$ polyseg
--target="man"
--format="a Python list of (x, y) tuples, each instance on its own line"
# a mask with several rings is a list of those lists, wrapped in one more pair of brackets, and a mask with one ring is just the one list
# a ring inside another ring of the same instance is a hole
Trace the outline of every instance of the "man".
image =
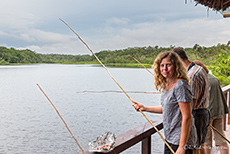
[[(209, 86), (209, 107), (211, 117), (211, 121), (210, 124), (220, 133), (224, 136), (225, 136), (223, 122), (223, 115), (229, 113), (228, 107), (221, 88), (219, 80), (213, 75), (212, 74), (208, 74)], [(215, 131), (212, 131), (211, 127), (209, 127), (207, 135), (207, 139), (205, 143), (206, 149), (205, 147), (206, 154), (211, 154), (212, 144), (212, 139), (214, 135), (215, 144), (219, 149), (220, 150), (220, 154), (229, 154), (229, 149), (228, 144), (225, 139), (221, 136)], [(194, 63), (202, 67), (206, 70), (207, 74), (209, 71), (209, 70), (204, 63), (200, 62), (202, 61), (195, 60)]]
[(187, 74), (190, 80), (190, 82), (193, 98), (193, 109), (192, 113), (194, 117), (197, 131), (198, 140), (196, 150), (193, 151), (198, 154), (205, 154), (204, 143), (206, 139), (206, 133), (207, 135), (208, 128), (210, 121), (210, 114), (208, 108), (207, 110), (209, 103), (209, 85), (207, 73), (202, 67), (197, 65), (193, 62), (189, 60), (184, 50), (180, 48), (176, 48), (172, 50), (175, 52), (180, 56), (184, 63), (187, 68)]

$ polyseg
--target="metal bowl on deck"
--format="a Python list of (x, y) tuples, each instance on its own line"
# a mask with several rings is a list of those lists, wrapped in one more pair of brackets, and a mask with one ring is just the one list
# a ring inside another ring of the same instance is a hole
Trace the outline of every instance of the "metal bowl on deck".
[(115, 134), (114, 134), (111, 132), (105, 132), (105, 133), (98, 137), (97, 138), (96, 140), (90, 142), (89, 145), (89, 152), (101, 152), (106, 153), (113, 150), (113, 149), (115, 142), (116, 139)]

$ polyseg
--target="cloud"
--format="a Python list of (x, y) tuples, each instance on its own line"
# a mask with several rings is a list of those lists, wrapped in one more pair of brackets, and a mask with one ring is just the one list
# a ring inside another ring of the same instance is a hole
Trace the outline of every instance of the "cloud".
[[(63, 54), (80, 55), (84, 55), (88, 54), (91, 55), (91, 53), (86, 47), (77, 37), (73, 36), (69, 35), (71, 36), (66, 36), (66, 40), (64, 37), (63, 41), (61, 37), (60, 40), (54, 41), (52, 37), (50, 42), (45, 43), (47, 44), (36, 45), (32, 45), (24, 47), (20, 47), (16, 49), (24, 49), (26, 48), (36, 52), (36, 53), (40, 53), (57, 54)], [(85, 39), (85, 42), (88, 43), (89, 47), (93, 50), (94, 44), (90, 42), (95, 42), (95, 40), (91, 40)], [(94, 52), (99, 52), (95, 50)]]
[(9, 34), (3, 31), (0, 31), (0, 36), (5, 37), (5, 36), (9, 36)]
[(115, 34), (109, 34), (110, 38), (106, 40), (98, 40), (99, 44), (103, 42), (104, 49), (114, 49), (115, 46), (122, 48), (128, 47), (143, 46), (154, 46), (156, 45), (168, 47), (171, 45), (186, 47), (193, 47), (193, 45), (198, 44), (204, 46), (209, 46), (216, 45), (220, 43), (226, 44), (229, 39), (229, 34), (228, 21), (224, 19), (215, 20), (209, 19), (196, 19), (192, 20), (182, 20), (169, 23), (164, 21), (156, 23), (142, 23), (132, 26), (132, 28), (126, 28), (117, 30)]
[[(93, 0), (86, 1), (82, 0), (73, 0), (59, 1), (51, 0), (47, 1), (43, 0), (39, 1), (23, 0), (9, 0), (1, 3), (0, 18), (0, 45), (17, 48), (27, 48), (35, 51), (39, 53), (79, 54), (90, 54), (88, 50), (84, 45), (67, 26), (62, 23), (58, 18), (63, 18), (82, 38), (92, 49), (95, 53), (102, 50), (113, 50), (139, 46), (168, 46), (173, 45), (186, 47), (190, 47), (196, 44), (207, 46), (212, 46), (221, 43), (226, 43), (229, 39), (229, 19), (223, 19), (222, 16), (213, 11), (209, 11), (209, 16), (207, 19), (207, 9), (202, 6), (194, 7), (194, 3), (183, 4), (184, 2), (167, 0), (154, 2), (150, 0), (139, 1), (135, 0), (129, 0), (125, 1), (119, 0), (115, 1)], [(165, 7), (164, 3), (170, 4)]]
[(23, 33), (18, 37), (28, 42), (35, 42), (48, 43), (46, 44), (51, 43), (66, 42), (70, 41), (73, 36), (66, 35), (58, 33), (48, 32), (43, 31), (38, 29), (32, 29), (34, 30), (30, 30), (25, 33)]
[[(157, 23), (143, 23), (135, 24), (128, 28), (116, 29), (116, 26), (114, 27), (111, 26), (110, 29), (115, 29), (108, 32), (108, 29), (104, 32), (108, 34), (106, 38), (94, 38), (94, 39), (86, 37), (87, 38), (82, 37), (92, 50), (96, 52), (103, 50), (112, 50), (121, 49), (129, 47), (146, 46), (157, 46), (168, 47), (171, 45), (186, 47), (192, 47), (196, 44), (203, 46), (211, 46), (216, 45), (220, 43), (226, 44), (228, 42), (230, 31), (227, 25), (228, 21), (224, 19), (215, 20), (209, 19), (197, 19), (193, 20), (184, 20), (172, 22), (169, 24), (164, 21)], [(66, 43), (61, 43), (62, 41), (58, 43), (53, 43), (52, 46), (44, 46), (38, 51), (42, 52), (47, 51), (53, 51), (55, 54), (55, 49), (60, 49), (56, 52), (62, 53), (81, 54), (90, 54), (82, 42), (79, 41), (77, 37), (71, 37), (75, 35), (70, 32), (70, 36), (66, 36)]]
[(128, 24), (130, 20), (127, 18), (118, 18), (114, 17), (112, 18), (111, 18), (107, 20), (107, 24), (111, 25), (115, 25), (114, 24), (119, 26), (126, 25)]

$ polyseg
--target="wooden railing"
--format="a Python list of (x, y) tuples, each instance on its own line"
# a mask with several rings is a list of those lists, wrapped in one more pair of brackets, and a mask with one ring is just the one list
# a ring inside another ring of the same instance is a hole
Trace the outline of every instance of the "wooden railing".
[[(222, 90), (224, 94), (225, 98), (226, 99), (229, 110), (230, 111), (230, 85), (223, 87)], [(230, 125), (230, 113), (229, 114), (225, 114), (224, 117), (224, 130), (226, 130), (226, 124)]]
[[(108, 154), (118, 154), (127, 149), (140, 142), (142, 142), (141, 147), (142, 145), (141, 153), (144, 154), (151, 154), (151, 135), (155, 133), (157, 133), (156, 135), (158, 135), (158, 133), (157, 132), (149, 122), (146, 122), (145, 124), (132, 129), (117, 136), (114, 148), (112, 151), (107, 153)], [(157, 128), (159, 130), (163, 129), (162, 118), (160, 117), (157, 118), (152, 121), (153, 123)], [(88, 151), (85, 151), (85, 154), (95, 154), (93, 153)], [(96, 154), (101, 154), (99, 153), (94, 153)], [(83, 153), (78, 153), (81, 154)]]
[[(151, 135), (158, 132), (152, 127), (152, 125), (148, 122), (145, 123), (145, 124), (127, 131), (117, 136), (115, 145), (113, 151), (112, 151), (106, 154), (117, 154), (122, 152), (136, 144), (140, 142), (142, 142), (141, 147), (142, 145), (141, 152), (143, 154), (151, 154)], [(223, 87), (222, 90), (227, 101), (227, 104), (230, 111), (230, 85)], [(159, 118), (155, 119), (152, 121), (154, 124), (158, 129), (159, 130), (163, 129), (162, 118), (157, 117)], [(230, 125), (230, 114), (228, 114), (224, 116), (224, 127), (226, 131), (226, 124)], [(93, 153), (88, 151), (85, 151), (85, 154), (95, 154)], [(99, 153), (94, 153), (96, 154), (101, 154)], [(83, 153), (78, 153), (81, 154)]]

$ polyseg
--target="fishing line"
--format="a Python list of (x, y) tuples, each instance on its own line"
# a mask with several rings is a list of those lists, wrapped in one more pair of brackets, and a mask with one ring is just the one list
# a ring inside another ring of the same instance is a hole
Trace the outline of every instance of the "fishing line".
[(59, 112), (55, 106), (46, 94), (43, 90), (39, 85), (38, 83), (37, 85), (42, 92), (51, 104), (54, 108), (56, 111), (58, 115), (61, 119), (65, 125), (65, 126), (75, 141), (81, 150), (83, 154), (85, 154), (84, 150), (82, 148), (79, 143), (76, 139), (71, 131), (67, 125), (65, 121), (62, 117)]
[[(69, 27), (70, 30), (75, 34), (76, 34), (79, 39), (80, 40), (81, 40), (84, 45), (85, 43), (85, 45), (90, 51), (98, 61), (106, 70), (114, 81), (120, 88), (131, 101), (133, 104), (134, 102), (131, 98), (127, 93), (115, 79), (111, 74), (107, 68), (105, 66), (100, 60), (89, 47), (77, 33), (63, 20), (60, 17), (59, 19), (68, 27)], [(172, 153), (176, 153), (173, 150), (165, 140), (159, 131), (156, 127), (147, 117), (143, 112), (143, 111), (139, 109), (139, 110), (142, 114), (147, 120), (154, 128), (158, 133), (162, 139), (171, 151)]]

